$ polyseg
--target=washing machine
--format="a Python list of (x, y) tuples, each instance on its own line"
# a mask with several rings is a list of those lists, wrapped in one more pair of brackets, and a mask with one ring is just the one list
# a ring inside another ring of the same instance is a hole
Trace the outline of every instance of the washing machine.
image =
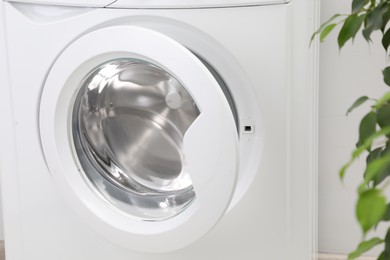
[(8, 260), (158, 260), (200, 259), (293, 260), (312, 259), (315, 248), (315, 204), (315, 103), (315, 48), (308, 49), (309, 32), (315, 25), (315, 2), (299, 0), (147, 0), (95, 0), (10, 0), (1, 2), (2, 105), (1, 154), (2, 188), (6, 253)]

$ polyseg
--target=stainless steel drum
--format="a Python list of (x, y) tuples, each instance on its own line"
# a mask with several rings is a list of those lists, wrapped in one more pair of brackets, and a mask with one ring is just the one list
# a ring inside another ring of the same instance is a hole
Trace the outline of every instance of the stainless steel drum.
[(185, 87), (167, 71), (147, 61), (127, 58), (123, 58), (107, 62), (94, 69), (83, 81), (76, 97), (73, 111), (72, 126), (74, 142), (81, 165), (86, 176), (93, 184), (96, 191), (111, 205), (133, 216), (146, 220), (152, 221), (168, 219), (178, 214), (194, 201), (196, 197), (189, 174), (186, 168), (186, 159), (183, 150), (183, 138), (186, 131), (200, 113), (199, 109)]

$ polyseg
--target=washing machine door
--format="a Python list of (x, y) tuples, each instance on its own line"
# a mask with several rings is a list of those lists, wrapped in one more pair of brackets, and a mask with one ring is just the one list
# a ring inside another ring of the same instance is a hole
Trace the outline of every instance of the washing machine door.
[(189, 245), (207, 233), (225, 213), (235, 189), (238, 165), (238, 133), (232, 110), (221, 87), (207, 67), (193, 54), (179, 43), (157, 32), (144, 28), (129, 26), (103, 28), (89, 33), (77, 39), (63, 51), (55, 62), (45, 82), (40, 108), (40, 132), (45, 158), (56, 185), (67, 200), (81, 214), (88, 224), (106, 237), (124, 246), (138, 251), (157, 252), (170, 251)]

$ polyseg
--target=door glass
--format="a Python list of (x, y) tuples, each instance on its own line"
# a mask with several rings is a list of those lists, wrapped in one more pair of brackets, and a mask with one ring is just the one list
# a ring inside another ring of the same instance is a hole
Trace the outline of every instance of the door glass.
[(200, 113), (199, 109), (185, 87), (169, 73), (156, 65), (146, 61), (136, 59), (125, 58), (110, 61), (101, 65), (89, 73), (82, 82), (76, 97), (72, 118), (72, 131), (76, 152), (82, 168), (82, 172), (93, 185), (94, 189), (108, 202), (116, 208), (133, 216), (148, 221), (155, 221), (168, 219), (178, 214), (187, 208), (196, 198), (189, 173), (186, 168), (186, 159), (183, 150), (183, 138), (186, 131)]

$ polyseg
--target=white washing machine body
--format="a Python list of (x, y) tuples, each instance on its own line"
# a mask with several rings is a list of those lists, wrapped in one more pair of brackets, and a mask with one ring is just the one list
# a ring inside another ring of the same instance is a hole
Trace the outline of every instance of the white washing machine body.
[[(1, 159), (6, 251), (8, 260), (35, 259), (89, 259), (142, 260), (165, 259), (309, 259), (314, 251), (315, 145), (315, 52), (307, 50), (309, 32), (315, 25), (314, 9), (305, 7), (305, 1), (287, 3), (283, 0), (127, 1), (22, 1), (1, 1), (4, 62), (1, 67), (5, 77), (3, 110), (5, 126), (1, 130)], [(311, 20), (311, 27), (297, 16)]]

